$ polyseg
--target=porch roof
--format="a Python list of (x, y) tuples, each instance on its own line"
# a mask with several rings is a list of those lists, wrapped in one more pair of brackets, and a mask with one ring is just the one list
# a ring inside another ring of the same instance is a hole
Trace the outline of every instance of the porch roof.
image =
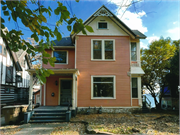
[(131, 75), (138, 75), (136, 74), (142, 75), (146, 73), (142, 70), (142, 68), (141, 67), (131, 67)]
[[(80, 74), (78, 69), (51, 69), (54, 73), (55, 74), (60, 74), (58, 73), (65, 74), (70, 73), (78, 75)], [(25, 70), (28, 71), (30, 73), (36, 73), (36, 70), (38, 69), (29, 69)]]

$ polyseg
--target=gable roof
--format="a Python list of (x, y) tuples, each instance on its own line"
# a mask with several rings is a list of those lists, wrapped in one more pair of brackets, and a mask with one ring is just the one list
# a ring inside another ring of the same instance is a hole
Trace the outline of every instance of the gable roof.
[[(102, 9), (108, 12), (103, 14), (101, 15), (103, 16), (113, 17), (117, 22), (123, 26), (123, 29), (121, 26), (121, 30), (122, 28), (125, 32), (126, 30), (126, 34), (128, 31), (128, 35), (129, 35), (134, 39), (145, 39), (146, 37), (146, 36), (137, 30), (132, 30), (125, 24), (115, 15), (104, 5), (102, 5), (99, 9), (92, 14), (84, 23), (84, 25), (88, 25), (88, 22), (94, 17), (96, 18), (98, 16), (102, 16), (97, 14), (102, 10)], [(77, 34), (77, 33), (73, 35), (72, 36), (72, 37)]]
[(12, 57), (14, 63), (17, 71), (22, 71), (22, 69), (19, 63), (19, 61), (17, 56), (15, 52), (14, 52), (9, 48), (7, 40), (4, 38), (3, 39), (4, 43), (5, 41), (6, 47), (6, 48), (9, 52)]

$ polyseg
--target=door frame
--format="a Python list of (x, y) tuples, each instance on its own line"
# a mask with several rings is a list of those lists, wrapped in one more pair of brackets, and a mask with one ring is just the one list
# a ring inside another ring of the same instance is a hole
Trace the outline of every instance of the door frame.
[(58, 105), (60, 105), (60, 100), (61, 102), (60, 98), (61, 96), (60, 97), (61, 91), (61, 80), (71, 80), (72, 84), (72, 89), (71, 87), (72, 91), (73, 94), (73, 78), (59, 78), (59, 84), (58, 88), (59, 86), (58, 99)]

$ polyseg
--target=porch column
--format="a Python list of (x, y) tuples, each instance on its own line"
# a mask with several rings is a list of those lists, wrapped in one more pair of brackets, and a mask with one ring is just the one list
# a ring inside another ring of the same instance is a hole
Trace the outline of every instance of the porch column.
[(33, 74), (32, 73), (28, 73), (30, 74), (29, 89), (29, 104), (27, 112), (28, 111), (32, 111), (32, 110), (33, 104), (32, 106), (33, 102), (32, 104), (33, 96)]
[(75, 73), (73, 73), (73, 86), (72, 99), (72, 110), (75, 110), (75, 84), (76, 78), (75, 77)]

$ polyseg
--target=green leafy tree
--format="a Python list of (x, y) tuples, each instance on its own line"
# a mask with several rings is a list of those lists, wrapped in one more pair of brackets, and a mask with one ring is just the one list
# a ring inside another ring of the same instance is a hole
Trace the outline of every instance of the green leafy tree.
[[(62, 37), (62, 33), (59, 30), (59, 26), (65, 23), (67, 24), (67, 28), (72, 34), (75, 33), (82, 31), (83, 34), (86, 34), (86, 30), (93, 33), (93, 29), (89, 26), (84, 26), (83, 21), (82, 19), (79, 19), (74, 15), (71, 17), (69, 12), (66, 6), (64, 6), (61, 2), (57, 2), (57, 4), (55, 9), (53, 12), (50, 6), (48, 8), (42, 5), (41, 5), (39, 1), (34, 0), (20, 1), (22, 0), (13, 1), (3, 0), (5, 1), (1, 1), (3, 15), (8, 17), (8, 21), (14, 22), (17, 23), (18, 29), (13, 29), (9, 31), (5, 29), (6, 25), (7, 22), (1, 17), (1, 37), (7, 40), (9, 46), (12, 51), (16, 52), (20, 49), (22, 49), (32, 56), (32, 57), (36, 55), (37, 53), (41, 53), (42, 58), (42, 62), (45, 64), (49, 64), (48, 63), (52, 66), (54, 66), (55, 58), (53, 57), (44, 50), (47, 49), (53, 49), (53, 45), (50, 41), (50, 39), (56, 37), (57, 40), (60, 41)], [(29, 29), (32, 33), (31, 38), (34, 38), (35, 42), (40, 46), (36, 48), (27, 41), (22, 38), (24, 34), (23, 33), (19, 28), (18, 23), (16, 22), (21, 21), (24, 26)], [(50, 76), (50, 74), (53, 74), (53, 71), (48, 69), (41, 68), (36, 70), (36, 74), (41, 84), (42, 83), (46, 82), (46, 77)], [(57, 22), (54, 23), (54, 30), (53, 30), (48, 27), (47, 20), (45, 16), (45, 15), (49, 15), (50, 18), (52, 14), (54, 14), (59, 18)], [(39, 36), (43, 37), (41, 38), (43, 39), (39, 39)], [(36, 9), (34, 9), (30, 8), (30, 6), (34, 8)], [(78, 2), (78, 0), (75, 1)]]
[(170, 38), (164, 39), (162, 36), (158, 41), (154, 41), (150, 44), (148, 49), (141, 49), (141, 61), (142, 69), (143, 69), (145, 73), (146, 74), (142, 76), (142, 84), (150, 93), (154, 100), (157, 109), (161, 103), (162, 96), (164, 95), (163, 90), (159, 97), (159, 103), (156, 98), (159, 94), (160, 93), (157, 93), (158, 84), (160, 87), (160, 89), (164, 89), (167, 83), (165, 77), (168, 71), (167, 69), (170, 65), (170, 64), (169, 60), (174, 56), (175, 48), (175, 46), (171, 44), (171, 40)]
[(173, 41), (173, 43), (176, 47), (176, 51), (175, 54), (170, 61), (170, 67), (169, 69), (170, 71), (171, 72), (166, 75), (166, 79), (168, 84), (168, 86), (171, 91), (171, 96), (174, 97), (179, 97), (178, 87), (179, 85), (179, 52), (180, 40), (176, 40), (178, 41)]

